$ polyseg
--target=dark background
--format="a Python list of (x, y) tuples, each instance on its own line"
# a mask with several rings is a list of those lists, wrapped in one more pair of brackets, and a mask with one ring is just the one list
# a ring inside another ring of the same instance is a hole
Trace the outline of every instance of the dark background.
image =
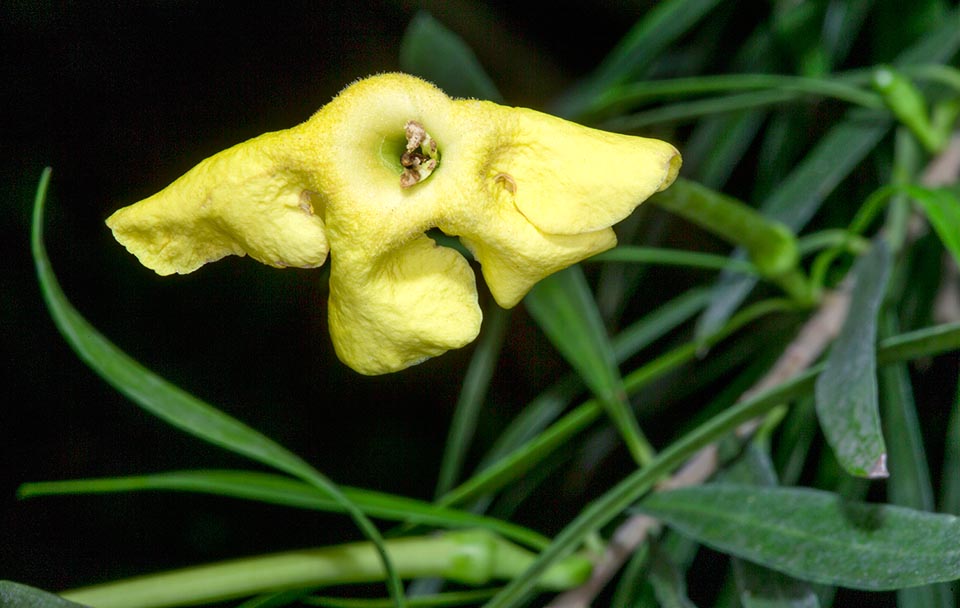
[[(53, 265), (70, 300), (97, 328), (142, 363), (284, 444), (339, 482), (430, 499), (449, 420), (471, 347), (398, 374), (368, 379), (344, 367), (333, 357), (326, 326), (325, 286), (319, 271), (274, 270), (248, 259), (229, 258), (186, 277), (157, 277), (114, 241), (102, 221), (114, 210), (154, 193), (208, 155), (266, 131), (286, 128), (304, 120), (354, 78), (395, 69), (402, 31), (418, 8), (426, 8), (470, 43), (511, 104), (538, 107), (594, 66), (647, 7), (647, 2), (553, 2), (548, 14), (539, 3), (483, 2), (284, 2), (245, 7), (243, 3), (185, 2), (0, 2), (0, 217), (2, 268), (0, 275), (0, 335), (5, 373), (0, 419), (0, 577), (54, 590), (100, 580), (214, 559), (358, 538), (348, 519), (192, 495), (142, 494), (16, 500), (15, 487), (26, 481), (136, 474), (186, 468), (254, 466), (162, 424), (110, 389), (75, 357), (50, 322), (36, 285), (28, 242), (30, 207), (42, 167), (53, 166), (45, 236)], [(513, 318), (506, 349), (479, 433), (486, 440), (525, 402), (563, 369), (521, 309)], [(542, 511), (534, 516), (541, 526), (551, 524)]]

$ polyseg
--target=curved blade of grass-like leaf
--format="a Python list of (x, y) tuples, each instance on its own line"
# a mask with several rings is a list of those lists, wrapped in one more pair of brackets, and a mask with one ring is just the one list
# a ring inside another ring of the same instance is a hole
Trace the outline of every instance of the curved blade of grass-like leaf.
[[(562, 530), (524, 573), (510, 581), (484, 608), (510, 608), (520, 605), (528, 592), (535, 587), (537, 578), (553, 563), (571, 552), (591, 534), (617, 517), (628, 507), (647, 493), (654, 484), (681, 464), (698, 450), (731, 432), (741, 424), (769, 412), (773, 408), (812, 391), (822, 365), (805, 372), (782, 384), (722, 411), (677, 440), (661, 452), (648, 466), (633, 473), (588, 505)], [(882, 341), (876, 359), (882, 363), (912, 359), (960, 349), (960, 323), (952, 323), (907, 333)]]
[(727, 270), (738, 273), (755, 275), (759, 272), (754, 265), (746, 261), (734, 259), (728, 256), (724, 256), (697, 252), (660, 248), (633, 246), (620, 246), (595, 256), (588, 261), (597, 262), (621, 262), (681, 266), (714, 270)]
[(852, 475), (871, 478), (887, 477), (886, 450), (880, 424), (875, 360), (878, 314), (886, 290), (891, 264), (891, 255), (885, 239), (877, 239), (869, 252), (860, 258), (851, 271), (854, 282), (849, 314), (826, 360), (825, 369), (816, 383), (816, 408), (821, 427), (840, 464)]
[(836, 494), (810, 489), (711, 484), (653, 494), (640, 503), (640, 509), (679, 531), (721, 551), (763, 564), (799, 578), (815, 582), (867, 590), (888, 590), (960, 578), (960, 519), (954, 516), (928, 513), (895, 506), (847, 502)]
[(928, 220), (933, 227), (943, 244), (953, 257), (956, 262), (960, 265), (960, 199), (955, 192), (945, 189), (930, 189), (918, 187), (906, 187), (906, 191), (918, 204), (923, 210)]
[(944, 452), (943, 468), (941, 475), (941, 494), (939, 502), (939, 511), (960, 516), (960, 385), (957, 386), (957, 394), (948, 422)]
[[(893, 504), (926, 511), (933, 511), (935, 506), (928, 465), (908, 371), (905, 363), (896, 363), (880, 367), (878, 374), (884, 425), (889, 453), (889, 466), (891, 473), (888, 485), (888, 500)], [(884, 311), (882, 327), (885, 335), (896, 334), (897, 324), (895, 314), (891, 311)]]
[(298, 477), (316, 487), (341, 504), (367, 538), (375, 544), (388, 574), (388, 586), (398, 605), (403, 605), (402, 588), (383, 546), (382, 537), (365, 515), (340, 492), (336, 485), (300, 458), (264, 435), (177, 387), (139, 364), (102, 335), (72, 306), (60, 287), (48, 258), (43, 239), (43, 212), (51, 171), (48, 167), (42, 174), (33, 210), (31, 246), (41, 290), (48, 309), (59, 331), (80, 359), (112, 386), (142, 408), (173, 426), (205, 441)]
[[(285, 476), (252, 471), (219, 470), (172, 471), (171, 472), (139, 476), (26, 483), (18, 489), (19, 498), (69, 494), (91, 494), (142, 491), (174, 491), (203, 493), (263, 502), (296, 508), (344, 513), (344, 507), (313, 486)], [(342, 487), (342, 493), (369, 516), (389, 520), (452, 528), (487, 528), (509, 538), (538, 549), (550, 542), (546, 538), (527, 528), (492, 518), (438, 506), (418, 500), (362, 489)]]
[(755, 139), (765, 121), (766, 113), (757, 111), (745, 111), (725, 116), (716, 116), (702, 120), (693, 131), (684, 150), (685, 173), (704, 186), (715, 189), (721, 189), (740, 162)]
[(874, 109), (881, 109), (884, 103), (877, 94), (838, 78), (819, 78), (763, 73), (741, 73), (735, 74), (714, 75), (635, 82), (610, 89), (598, 102), (598, 110), (621, 112), (627, 108), (645, 105), (661, 99), (669, 99), (711, 94), (723, 94), (740, 91), (776, 90), (794, 94), (799, 97), (812, 96), (831, 97)]
[(463, 462), (466, 456), (497, 361), (503, 342), (510, 316), (509, 312), (493, 304), (486, 312), (482, 331), (464, 379), (449, 431), (435, 495), (439, 498), (453, 487), (462, 471)]
[(650, 569), (648, 579), (654, 590), (655, 595), (661, 608), (696, 608), (693, 602), (688, 598), (687, 593), (685, 573), (681, 571), (666, 552), (660, 549), (657, 544), (653, 544), (649, 559)]
[[(499, 436), (494, 444), (482, 460), (478, 470), (483, 470), (515, 451), (541, 432), (556, 419), (582, 389), (582, 384), (576, 374), (570, 374), (536, 397)], [(706, 305), (709, 292), (705, 289), (694, 288), (669, 301), (629, 326), (612, 338), (612, 344), (617, 361), (622, 362), (689, 319)]]
[[(889, 452), (889, 465), (891, 472), (888, 484), (888, 495), (890, 503), (923, 511), (933, 511), (935, 507), (928, 466), (908, 371), (905, 362), (881, 367), (878, 373), (883, 418)], [(948, 585), (940, 583), (897, 590), (897, 608), (954, 608), (956, 604)], [(883, 331), (888, 335), (896, 332), (896, 318), (890, 310), (884, 314)]]
[(496, 86), (484, 70), (471, 48), (456, 34), (426, 12), (421, 10), (413, 17), (404, 34), (400, 47), (399, 58), (401, 69), (412, 74), (420, 76), (438, 85), (449, 95), (459, 97), (472, 97), (503, 103), (503, 98)]
[(579, 266), (574, 266), (545, 278), (533, 288), (524, 300), (528, 311), (557, 349), (578, 373), (603, 406), (619, 431), (635, 460), (641, 465), (652, 458), (653, 450), (643, 435), (627, 401), (626, 393), (614, 353), (595, 302)]
[(22, 584), (10, 581), (0, 580), (0, 606), (12, 608), (86, 608), (81, 605), (64, 599), (54, 594)]
[(574, 118), (588, 111), (596, 98), (604, 93), (608, 87), (621, 83), (644, 72), (666, 47), (693, 27), (719, 4), (719, 0), (667, 0), (656, 5), (638, 21), (601, 63), (590, 78), (556, 103), (555, 110), (559, 115)]

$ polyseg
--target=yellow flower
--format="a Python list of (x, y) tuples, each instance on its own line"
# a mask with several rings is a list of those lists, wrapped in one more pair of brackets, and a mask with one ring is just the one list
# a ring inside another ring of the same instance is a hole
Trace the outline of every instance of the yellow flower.
[(332, 340), (339, 358), (359, 373), (374, 374), (396, 371), (473, 341), (481, 323), (474, 276), (468, 262), (455, 250), (438, 246), (424, 232), (434, 227), (461, 240), (479, 262), (485, 279), (499, 306), (513, 307), (541, 278), (617, 244), (611, 228), (651, 194), (672, 184), (680, 167), (680, 156), (672, 146), (661, 141), (597, 131), (535, 111), (474, 100), (453, 100), (431, 84), (405, 74), (384, 74), (353, 83), (306, 122), (289, 130), (266, 134), (209, 157), (160, 193), (116, 212), (106, 221), (118, 241), (158, 274), (187, 273), (227, 255), (247, 255), (274, 267), (318, 267), (331, 252), (329, 316)]

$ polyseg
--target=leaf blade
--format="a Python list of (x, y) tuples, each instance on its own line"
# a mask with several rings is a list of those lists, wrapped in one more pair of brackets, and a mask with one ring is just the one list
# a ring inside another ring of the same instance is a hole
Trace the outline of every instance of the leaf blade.
[(652, 459), (653, 450), (643, 435), (627, 401), (626, 392), (619, 370), (616, 356), (585, 278), (579, 266), (574, 266), (550, 276), (538, 283), (524, 299), (528, 311), (556, 348), (578, 373), (610, 416), (636, 461), (641, 464)]
[(503, 98), (496, 86), (483, 68), (472, 49), (456, 34), (425, 11), (419, 11), (410, 22), (401, 42), (399, 57), (401, 67), (404, 71), (423, 77), (444, 89), (449, 95), (459, 97), (474, 97), (502, 103)]
[(905, 189), (922, 209), (928, 220), (936, 232), (944, 246), (950, 253), (956, 262), (960, 264), (960, 220), (960, 198), (955, 193), (945, 189), (929, 189), (917, 187), (909, 187)]
[(810, 489), (711, 484), (653, 494), (640, 504), (640, 509), (683, 533), (720, 550), (809, 581), (868, 590), (888, 590), (960, 578), (960, 519), (953, 516), (927, 513), (896, 506), (844, 502), (836, 494)]
[[(311, 485), (285, 476), (253, 471), (221, 470), (186, 470), (138, 476), (48, 482), (23, 483), (17, 494), (21, 498), (73, 494), (95, 494), (140, 491), (169, 491), (202, 493), (246, 500), (252, 500), (295, 508), (344, 513), (344, 507)], [(427, 503), (419, 500), (363, 489), (344, 487), (342, 493), (369, 516), (389, 520), (452, 528), (486, 528), (519, 542), (535, 548), (541, 548), (549, 542), (546, 538), (528, 529), (493, 518)]]
[(878, 315), (886, 289), (893, 257), (884, 239), (878, 239), (869, 252), (858, 260), (851, 272), (854, 282), (849, 314), (826, 360), (825, 369), (816, 382), (816, 409), (821, 428), (843, 468), (853, 475), (871, 478), (887, 477), (886, 448), (880, 423), (876, 369), (876, 343)]

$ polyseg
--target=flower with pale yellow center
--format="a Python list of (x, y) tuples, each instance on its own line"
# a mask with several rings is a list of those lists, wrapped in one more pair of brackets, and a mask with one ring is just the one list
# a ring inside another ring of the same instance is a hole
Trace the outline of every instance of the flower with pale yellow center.
[(612, 225), (626, 217), (651, 194), (670, 185), (679, 171), (680, 157), (672, 145), (656, 140), (598, 131), (528, 109), (504, 107), (487, 101), (452, 99), (431, 84), (406, 74), (383, 74), (355, 82), (303, 124), (284, 131), (265, 134), (209, 157), (156, 195), (114, 213), (107, 221), (117, 240), (158, 274), (187, 273), (228, 255), (248, 255), (272, 267), (318, 267), (331, 255), (329, 316), (331, 336), (339, 358), (356, 371), (369, 375), (396, 371), (473, 341), (481, 323), (474, 274), (468, 262), (455, 250), (439, 246), (424, 233), (433, 228), (460, 239), (478, 261), (494, 299), (503, 307), (513, 307), (541, 278), (616, 245)]

